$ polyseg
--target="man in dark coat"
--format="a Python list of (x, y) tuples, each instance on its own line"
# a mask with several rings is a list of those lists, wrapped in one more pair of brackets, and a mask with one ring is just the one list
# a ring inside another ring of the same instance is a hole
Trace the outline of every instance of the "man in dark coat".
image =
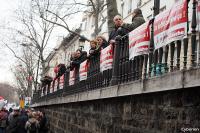
[(76, 51), (76, 55), (71, 63), (71, 67), (74, 68), (75, 67), (79, 67), (80, 64), (87, 59), (87, 52), (83, 51), (79, 49), (77, 50)]
[(8, 125), (7, 132), (5, 133), (19, 133), (19, 116), (20, 118), (19, 113), (19, 109), (17, 108), (15, 109), (14, 110), (13, 117), (12, 118), (9, 122), (9, 127)]
[(110, 42), (114, 42), (116, 36), (121, 35), (121, 36), (125, 35), (138, 27), (144, 23), (145, 23), (145, 21), (143, 17), (142, 12), (139, 8), (138, 8), (134, 10), (132, 16), (132, 23), (130, 24), (124, 23), (121, 16), (120, 15), (116, 15), (113, 20), (115, 25), (115, 29), (110, 33), (108, 41), (110, 44)]
[(27, 133), (27, 131), (25, 129), (25, 125), (28, 120), (28, 115), (24, 109), (22, 109), (20, 114), (18, 124), (19, 126), (18, 131), (21, 133)]

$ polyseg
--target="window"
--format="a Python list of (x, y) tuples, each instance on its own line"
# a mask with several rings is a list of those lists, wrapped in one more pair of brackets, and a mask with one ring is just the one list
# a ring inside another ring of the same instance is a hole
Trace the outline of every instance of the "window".
[(123, 0), (121, 2), (121, 16), (124, 17), (124, 4)]
[(138, 0), (137, 3), (137, 7), (140, 7), (142, 4), (142, 0)]
[(129, 0), (128, 3), (128, 14), (132, 12), (132, 0)]
[(162, 9), (161, 7), (159, 12), (164, 12), (162, 11), (166, 10), (166, 6), (163, 6)]

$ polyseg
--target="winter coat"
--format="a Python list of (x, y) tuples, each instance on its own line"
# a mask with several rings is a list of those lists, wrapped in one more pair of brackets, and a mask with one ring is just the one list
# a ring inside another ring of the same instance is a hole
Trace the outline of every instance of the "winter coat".
[(19, 115), (18, 114), (14, 114), (12, 119), (10, 119), (8, 129), (7, 127), (7, 132), (5, 133), (19, 133)]
[(40, 127), (39, 129), (39, 133), (47, 133), (49, 129), (49, 122), (46, 117), (47, 116), (43, 116), (40, 121), (39, 123)]
[(145, 22), (144, 18), (142, 14), (140, 14), (136, 15), (136, 16), (132, 18), (132, 23), (127, 25), (127, 26), (125, 27), (129, 29), (129, 33), (130, 32), (138, 27), (144, 23), (145, 23)]
[(28, 115), (24, 112), (23, 111), (19, 117), (19, 132), (22, 133), (27, 133), (26, 128), (25, 130), (25, 125), (28, 120)]
[(83, 51), (82, 52), (79, 58), (72, 59), (74, 60), (71, 62), (70, 70), (71, 68), (71, 70), (75, 67), (77, 67), (78, 68), (81, 63), (87, 59), (87, 52)]
[(104, 42), (100, 45), (99, 49), (101, 50), (107, 47), (108, 46), (108, 42), (105, 40), (102, 41)]
[(35, 124), (36, 130), (36, 132), (34, 133), (39, 133), (39, 126), (40, 128), (39, 124), (38, 120), (37, 120), (34, 118), (29, 118), (25, 125), (25, 129), (27, 130), (27, 133), (30, 133), (31, 125), (34, 124)]
[(8, 114), (4, 111), (1, 111), (0, 114), (0, 126), (1, 128), (5, 128), (7, 125)]
[(120, 27), (114, 27), (116, 28), (112, 31), (111, 32), (109, 36), (108, 42), (111, 40), (115, 40), (116, 36), (121, 35), (119, 36), (123, 36), (127, 34), (138, 27), (144, 23), (145, 23), (145, 21), (142, 15), (143, 14), (140, 14), (136, 15), (133, 19), (132, 17), (132, 22), (131, 24), (123, 23), (124, 24)]

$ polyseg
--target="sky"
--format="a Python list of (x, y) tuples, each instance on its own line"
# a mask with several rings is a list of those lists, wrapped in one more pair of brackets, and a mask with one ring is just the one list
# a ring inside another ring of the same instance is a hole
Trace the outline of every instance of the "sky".
[[(14, 83), (14, 78), (12, 73), (10, 69), (10, 67), (13, 63), (14, 60), (12, 59), (13, 57), (9, 51), (3, 46), (1, 46), (0, 49), (0, 76), (1, 74), (0, 78), (0, 82), (4, 82), (12, 84)], [(18, 4), (16, 4), (20, 1), (16, 0), (9, 1), (7, 0), (0, 0), (0, 23), (1, 25), (6, 24), (6, 23), (11, 17), (13, 12), (17, 7)]]
[[(1, 43), (0, 43), (1, 47), (0, 45), (0, 82), (4, 82), (8, 83), (12, 85), (16, 85), (16, 84), (13, 73), (11, 71), (11, 66), (12, 68), (15, 64), (15, 60), (16, 60), (13, 54)], [(15, 23), (13, 17), (14, 19), (15, 14), (14, 10), (18, 9), (19, 5), (22, 4), (27, 5), (29, 0), (0, 0), (0, 28), (10, 22)], [(67, 36), (68, 33), (67, 33), (65, 29), (57, 27), (54, 31), (52, 36), (51, 39), (50, 43), (47, 48), (48, 48), (48, 52), (52, 51), (55, 46), (58, 45), (61, 40), (61, 38)], [(80, 14), (79, 17), (76, 17), (75, 21), (72, 21), (77, 23), (72, 23), (68, 24), (73, 26), (78, 25), (79, 22), (80, 24)], [(0, 40), (1, 42), (1, 38), (6, 38), (4, 37), (8, 34), (6, 33), (0, 33)], [(49, 53), (46, 53), (46, 57), (48, 54)]]

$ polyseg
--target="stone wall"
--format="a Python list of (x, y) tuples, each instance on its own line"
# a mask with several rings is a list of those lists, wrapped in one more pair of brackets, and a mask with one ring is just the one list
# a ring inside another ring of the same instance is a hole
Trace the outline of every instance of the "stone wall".
[(50, 121), (51, 127), (51, 133), (177, 133), (187, 131), (184, 129), (191, 128), (195, 128), (196, 131), (200, 132), (200, 89), (196, 88), (188, 88), (186, 89), (174, 90), (144, 94), (112, 98), (103, 99), (63, 104), (59, 105), (55, 105), (43, 106), (36, 109), (45, 111)]

